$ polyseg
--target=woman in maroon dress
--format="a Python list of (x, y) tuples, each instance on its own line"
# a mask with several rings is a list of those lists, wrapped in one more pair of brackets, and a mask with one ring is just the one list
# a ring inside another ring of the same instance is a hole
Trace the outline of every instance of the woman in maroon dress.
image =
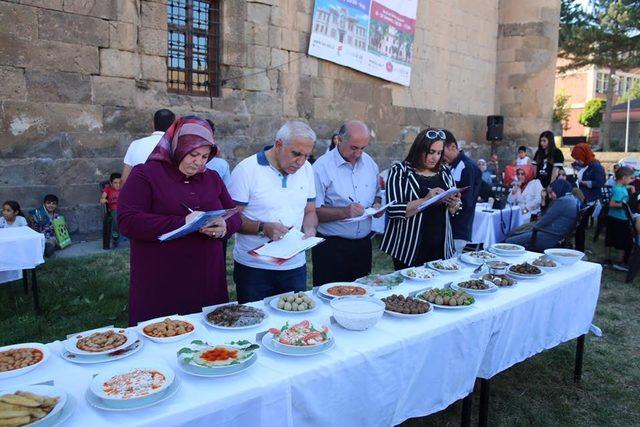
[[(223, 240), (228, 238), (240, 228), (241, 220), (238, 214), (225, 220), (221, 219), (213, 226), (174, 240), (159, 242), (158, 236), (183, 226), (196, 212), (233, 208), (234, 204), (218, 174), (205, 168), (207, 161), (217, 150), (209, 123), (197, 117), (192, 116), (178, 119), (167, 131), (145, 163), (134, 167), (120, 194), (118, 210), (118, 222), (121, 232), (131, 240), (130, 273), (129, 322), (133, 326), (141, 321), (172, 314), (186, 314), (199, 311), (204, 306), (227, 302), (229, 298), (226, 283), (226, 265), (222, 250)], [(188, 208), (195, 212), (190, 214)]]

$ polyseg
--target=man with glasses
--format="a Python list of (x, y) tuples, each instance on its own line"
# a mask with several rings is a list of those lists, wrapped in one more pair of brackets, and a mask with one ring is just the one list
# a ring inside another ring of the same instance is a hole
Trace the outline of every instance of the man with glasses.
[(268, 296), (291, 291), (304, 291), (306, 287), (306, 260), (304, 251), (283, 262), (252, 255), (251, 251), (270, 241), (280, 240), (291, 229), (302, 230), (306, 236), (315, 236), (318, 221), (315, 203), (315, 186), (313, 170), (307, 159), (311, 155), (316, 138), (314, 131), (305, 123), (297, 121), (288, 121), (280, 128), (276, 135), (274, 145), (241, 161), (232, 172), (229, 192), (238, 207), (242, 217), (242, 226), (237, 234), (233, 253), (234, 261), (234, 281), (236, 285), (238, 303), (243, 303), (258, 300)]
[(480, 192), (482, 177), (482, 173), (476, 163), (465, 154), (464, 151), (459, 149), (457, 142), (453, 134), (449, 130), (444, 130), (446, 137), (444, 144), (443, 159), (450, 169), (457, 187), (462, 188), (468, 187), (462, 194), (461, 199), (462, 207), (456, 216), (452, 218), (453, 236), (455, 243), (456, 251), (461, 251), (464, 246), (472, 237), (472, 229), (476, 203)]
[(370, 140), (370, 130), (364, 122), (354, 120), (346, 122), (340, 129), (336, 139), (336, 147), (317, 159), (313, 166), (316, 186), (316, 208), (319, 221), (318, 235), (326, 239), (324, 243), (312, 249), (313, 271), (313, 282), (315, 286), (333, 282), (349, 282), (369, 274), (372, 266), (371, 217), (355, 222), (345, 222), (344, 220), (362, 216), (368, 207), (378, 208), (380, 204), (378, 181), (379, 168), (375, 161), (365, 152)]

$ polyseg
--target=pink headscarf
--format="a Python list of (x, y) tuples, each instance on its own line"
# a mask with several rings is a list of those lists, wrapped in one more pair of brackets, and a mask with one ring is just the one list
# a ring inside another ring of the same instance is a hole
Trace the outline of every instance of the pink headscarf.
[[(205, 120), (195, 116), (187, 116), (176, 119), (163, 136), (147, 160), (154, 160), (169, 163), (177, 167), (187, 154), (198, 148), (206, 146), (211, 147), (210, 157), (213, 157), (217, 151), (217, 147), (215, 143), (212, 130), (210, 126)], [(203, 165), (199, 173), (204, 172), (206, 165)]]

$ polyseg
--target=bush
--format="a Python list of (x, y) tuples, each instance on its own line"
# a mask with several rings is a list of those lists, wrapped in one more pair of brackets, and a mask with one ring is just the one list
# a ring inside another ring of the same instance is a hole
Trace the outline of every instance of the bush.
[(579, 117), (579, 123), (587, 127), (594, 128), (599, 128), (602, 121), (602, 112), (604, 109), (607, 101), (599, 98), (595, 98), (588, 101), (587, 102), (583, 111)]

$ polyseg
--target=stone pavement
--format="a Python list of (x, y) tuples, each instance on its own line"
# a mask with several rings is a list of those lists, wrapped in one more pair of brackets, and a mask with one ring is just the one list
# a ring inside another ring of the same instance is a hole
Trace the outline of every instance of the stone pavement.
[(117, 249), (112, 249), (108, 251), (102, 248), (102, 239), (97, 239), (95, 240), (88, 240), (75, 242), (70, 246), (62, 250), (56, 251), (50, 259), (71, 258), (90, 255), (106, 253), (114, 250), (119, 251), (129, 248), (129, 240), (120, 243)]

